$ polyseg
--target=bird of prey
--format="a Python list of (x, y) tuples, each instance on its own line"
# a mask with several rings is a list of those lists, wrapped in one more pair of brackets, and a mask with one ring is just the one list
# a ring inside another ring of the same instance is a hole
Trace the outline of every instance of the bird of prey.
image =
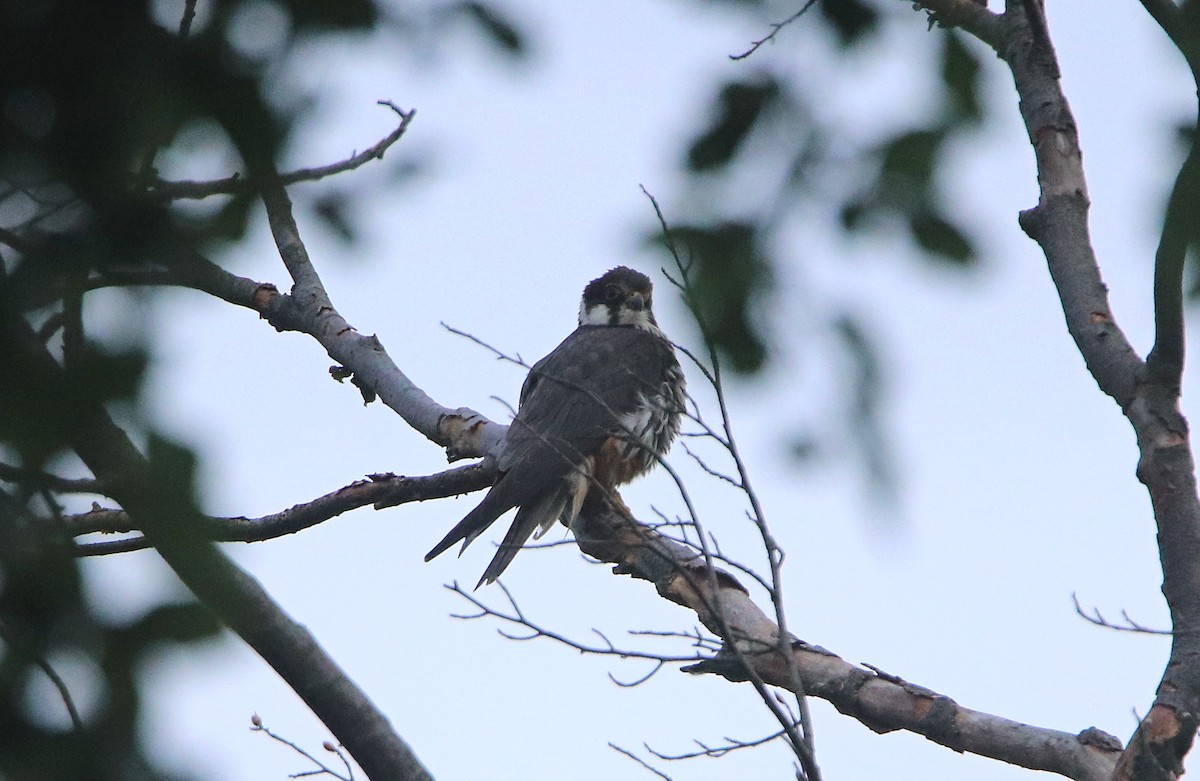
[(427, 562), (462, 540), (464, 549), (505, 512), (517, 507), (515, 518), (499, 548), (476, 587), (496, 581), (534, 531), (539, 536), (559, 520), (569, 526), (576, 519), (590, 490), (609, 492), (651, 469), (668, 450), (678, 432), (684, 402), (685, 379), (670, 342), (659, 328), (652, 311), (652, 283), (647, 276), (624, 266), (612, 269), (584, 287), (577, 328), (559, 346), (532, 367), (522, 387), (517, 414), (509, 428), (497, 464), (497, 478), (482, 502), (462, 519), (424, 558)]

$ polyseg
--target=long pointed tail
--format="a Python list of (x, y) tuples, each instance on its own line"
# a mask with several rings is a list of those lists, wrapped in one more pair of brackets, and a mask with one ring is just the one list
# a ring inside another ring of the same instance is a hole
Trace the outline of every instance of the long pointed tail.
[(495, 582), (522, 548), (533, 533), (540, 527), (549, 527), (561, 516), (566, 506), (568, 496), (565, 490), (559, 489), (535, 504), (522, 506), (518, 511), (515, 518), (497, 552), (489, 564), (475, 588)]
[(484, 500), (448, 532), (445, 537), (430, 550), (425, 556), (426, 563), (444, 552), (459, 541), (463, 540), (463, 550), (480, 534), (485, 530), (501, 515), (511, 507), (496, 507), (493, 502), (488, 501), (490, 494)]

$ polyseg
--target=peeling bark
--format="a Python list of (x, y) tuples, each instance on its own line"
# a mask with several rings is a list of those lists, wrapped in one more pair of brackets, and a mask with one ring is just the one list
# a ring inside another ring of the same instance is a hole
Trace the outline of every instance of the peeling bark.
[[(881, 671), (857, 666), (822, 648), (793, 638), (790, 644), (792, 659), (800, 674), (805, 695), (825, 699), (842, 712), (879, 733), (901, 730), (911, 731), (956, 751), (972, 753), (1031, 769), (1056, 773), (1080, 781), (1099, 781), (1110, 778), (1121, 749), (1120, 741), (1092, 727), (1075, 734), (1024, 724), (963, 707), (950, 698)], [(661, 596), (695, 612), (702, 624), (722, 638), (726, 648), (713, 658), (684, 669), (689, 672), (716, 674), (733, 681), (746, 681), (751, 677), (746, 665), (765, 683), (795, 692), (787, 660), (778, 652), (778, 625), (752, 600), (746, 588), (731, 573), (712, 567), (699, 553), (648, 528), (602, 500), (589, 497), (575, 530), (579, 548), (589, 555), (615, 565), (614, 572), (650, 582)]]

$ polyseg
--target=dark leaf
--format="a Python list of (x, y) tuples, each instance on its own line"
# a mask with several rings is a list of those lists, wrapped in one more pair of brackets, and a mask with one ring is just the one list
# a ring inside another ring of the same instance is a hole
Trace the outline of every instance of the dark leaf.
[(980, 75), (980, 64), (977, 56), (968, 49), (961, 36), (955, 30), (948, 30), (943, 39), (945, 43), (942, 53), (941, 76), (949, 97), (953, 113), (962, 120), (976, 121), (981, 118), (982, 112), (979, 95)]
[(366, 29), (374, 26), (379, 19), (378, 4), (369, 0), (339, 0), (332, 2), (325, 0), (287, 0), (283, 4), (290, 14), (297, 32)]
[(329, 229), (342, 240), (348, 243), (353, 242), (356, 237), (356, 232), (348, 216), (352, 205), (344, 196), (333, 194), (328, 194), (317, 199), (313, 205), (314, 212)]
[[(258, 202), (255, 197), (247, 193), (243, 194), (228, 196), (216, 211), (210, 215), (193, 219), (184, 224), (180, 217), (181, 226), (193, 232), (198, 241), (235, 241), (245, 234), (252, 207)], [(219, 202), (219, 198), (209, 199)]]
[(148, 449), (149, 473), (143, 498), (147, 501), (142, 510), (148, 515), (153, 514), (156, 533), (166, 535), (196, 546), (198, 550), (209, 544), (201, 531), (197, 520), (200, 513), (195, 498), (196, 455), (191, 449), (156, 433), (151, 433)]
[(129, 630), (140, 642), (143, 646), (158, 642), (169, 641), (187, 643), (212, 637), (220, 631), (220, 623), (209, 609), (197, 602), (158, 605), (141, 619)]
[(914, 184), (926, 186), (931, 178), (936, 156), (945, 135), (941, 130), (916, 130), (906, 132), (892, 138), (883, 147), (882, 171), (886, 176), (902, 178), (910, 186)]
[(1200, 42), (1200, 33), (1196, 33), (1200, 28), (1196, 25), (1200, 24), (1200, 1), (1196, 0), (1184, 0), (1181, 6), (1181, 16), (1186, 19), (1188, 23), (1178, 26), (1181, 28), (1180, 32), (1193, 43)]
[(140, 387), (149, 359), (145, 352), (137, 349), (112, 351), (90, 342), (84, 349), (78, 352), (69, 367), (74, 380), (91, 398), (103, 401), (132, 398)]
[(1191, 146), (1196, 135), (1197, 129), (1195, 121), (1187, 121), (1176, 124), (1175, 129), (1176, 140), (1180, 149), (1186, 152)]
[(862, 224), (868, 210), (868, 206), (863, 198), (859, 197), (850, 200), (844, 203), (839, 213), (839, 219), (844, 230), (849, 231), (853, 231), (859, 228)]
[(1200, 240), (1193, 239), (1189, 244), (1185, 261), (1185, 274), (1186, 296), (1193, 301), (1200, 300)]
[(850, 391), (847, 427), (852, 436), (871, 486), (879, 499), (895, 500), (895, 461), (884, 430), (882, 405), (885, 397), (884, 377), (880, 358), (875, 341), (871, 338), (858, 318), (849, 313), (842, 313), (835, 317), (831, 325), (850, 360), (847, 384)]
[(968, 265), (977, 259), (971, 240), (957, 227), (938, 214), (926, 211), (917, 213), (910, 218), (909, 225), (912, 236), (919, 246), (927, 252), (952, 262), (957, 265)]
[(690, 170), (698, 172), (707, 171), (727, 165), (765, 112), (780, 95), (778, 83), (772, 79), (765, 79), (757, 83), (734, 82), (725, 85), (720, 92), (715, 109), (715, 118), (710, 126), (690, 147), (687, 154), (687, 163)]
[[(48, 633), (61, 614), (78, 610), (76, 604), (80, 598), (80, 582), (77, 567), (68, 545), (55, 543), (45, 529), (37, 529), (18, 521), (7, 506), (0, 517), (0, 532), (4, 534), (5, 544), (0, 552), (0, 574), (5, 582), (0, 587), (0, 621), (8, 621), (10, 631), (28, 633), (34, 638)], [(30, 639), (27, 646), (37, 646), (37, 639)]]
[(797, 461), (805, 463), (812, 463), (822, 455), (823, 448), (817, 436), (808, 432), (798, 434), (789, 442), (788, 451), (791, 457)]
[(761, 240), (754, 225), (732, 221), (672, 228), (671, 235), (686, 262), (691, 261), (692, 296), (689, 303), (706, 335), (736, 371), (748, 373), (762, 369), (768, 355), (761, 322), (755, 312), (771, 285), (770, 265), (760, 250)]
[(880, 362), (874, 345), (858, 319), (844, 312), (833, 319), (832, 328), (853, 361), (853, 382), (855, 405), (863, 413), (871, 413), (875, 408), (881, 395), (880, 380)]
[(879, 13), (873, 6), (863, 0), (820, 0), (819, 7), (822, 15), (831, 25), (835, 31), (842, 46), (849, 46), (877, 29), (879, 20)]
[(459, 7), (460, 11), (475, 23), (502, 52), (514, 58), (524, 55), (528, 49), (523, 35), (512, 21), (492, 4), (472, 1), (462, 3)]

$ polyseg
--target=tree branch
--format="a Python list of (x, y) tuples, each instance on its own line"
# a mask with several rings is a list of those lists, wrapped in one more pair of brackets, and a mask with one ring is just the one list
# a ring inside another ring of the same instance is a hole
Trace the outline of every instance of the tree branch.
[(972, 0), (920, 0), (915, 4), (928, 11), (930, 25), (936, 25), (946, 28), (959, 28), (970, 34), (997, 51), (1002, 48), (1003, 28), (1001, 16), (988, 10), (986, 4)]
[[(913, 732), (954, 750), (989, 757), (1026, 768), (1056, 773), (1080, 781), (1099, 781), (1110, 778), (1120, 747), (1119, 741), (1093, 728), (1074, 734), (1032, 726), (965, 708), (947, 697), (892, 676), (854, 665), (819, 647), (790, 638), (791, 660), (784, 658), (778, 648), (779, 627), (750, 598), (743, 586), (727, 571), (711, 569), (692, 550), (626, 518), (603, 499), (593, 496), (585, 504), (577, 530), (578, 547), (590, 556), (615, 564), (614, 572), (651, 582), (662, 597), (694, 611), (705, 627), (722, 636), (722, 623), (727, 627), (726, 641), (734, 640), (758, 677), (768, 684), (793, 691), (796, 685), (788, 667), (798, 669), (805, 694), (826, 699), (840, 711), (880, 733), (901, 729)], [(718, 674), (732, 681), (747, 681), (750, 672), (729, 649), (684, 671)], [(712, 610), (719, 604), (723, 622)]]
[(73, 729), (77, 732), (83, 732), (85, 726), (66, 683), (53, 667), (41, 654), (21, 641), (9, 628), (5, 621), (0, 618), (0, 637), (10, 650), (25, 657), (34, 663), (43, 673), (57, 690), (67, 712)]
[(292, 214), (291, 201), (278, 179), (264, 178), (262, 195), (272, 233), (281, 257), (294, 281), (291, 294), (301, 312), (305, 332), (317, 339), (335, 361), (353, 370), (354, 374), (376, 392), (381, 400), (417, 431), (446, 449), (451, 460), (485, 455), (501, 444), (506, 428), (469, 409), (450, 410), (438, 404), (404, 374), (391, 359), (378, 338), (359, 334), (334, 308), (308, 256)]
[(143, 456), (97, 401), (88, 398), (39, 341), (25, 320), (13, 312), (0, 312), (0, 343), (13, 371), (28, 379), (30, 392), (45, 394), (48, 403), (56, 403), (60, 427), (70, 439), (72, 447), (97, 478), (111, 486), (112, 494), (151, 538), (160, 554), (197, 597), (271, 665), (337, 737), (372, 778), (427, 780), (431, 777), (383, 715), (333, 661), (302, 625), (296, 623), (277, 605), (259, 583), (194, 532), (195, 514), (189, 498), (179, 490), (184, 467), (170, 450), (152, 443), (150, 459)]
[(58, 493), (84, 493), (102, 495), (107, 495), (105, 485), (93, 479), (78, 479), (66, 478), (52, 474), (18, 467), (0, 462), (0, 481), (42, 489), (49, 490)]
[(291, 202), (281, 187), (269, 198), (272, 230), (295, 282), (290, 293), (281, 293), (275, 285), (234, 275), (193, 250), (182, 246), (171, 247), (156, 259), (157, 265), (105, 270), (103, 275), (89, 281), (91, 289), (112, 285), (171, 285), (191, 288), (254, 311), (278, 330), (308, 333), (324, 347), (329, 357), (348, 370), (421, 434), (447, 449), (449, 460), (485, 456), (502, 441), (506, 427), (469, 408), (450, 409), (434, 402), (397, 367), (375, 336), (362, 336), (336, 311), (310, 261), (291, 214)]
[(753, 41), (749, 49), (737, 55), (729, 55), (729, 59), (736, 61), (747, 59), (765, 44), (773, 41), (781, 30), (798, 19), (814, 5), (817, 0), (806, 0), (799, 10), (780, 22), (771, 23), (771, 32), (763, 38)]
[[(1040, 192), (1038, 205), (1020, 214), (1020, 226), (1041, 246), (1063, 307), (1068, 329), (1098, 386), (1118, 403), (1136, 432), (1140, 456), (1137, 474), (1149, 492), (1157, 526), (1164, 594), (1171, 612), (1173, 631), (1171, 655), (1152, 705), (1114, 769), (1114, 779), (1177, 779), (1200, 722), (1200, 508), (1187, 423), (1179, 409), (1179, 379), (1183, 358), (1181, 271), (1184, 248), (1178, 243), (1181, 227), (1196, 207), (1186, 201), (1196, 197), (1196, 159), (1191, 154), (1176, 182), (1157, 259), (1155, 276), (1156, 338), (1152, 367), (1142, 362), (1113, 319), (1090, 240), (1087, 216), (1089, 205), (1075, 122), (1059, 81), (1059, 69), (1041, 5), (1037, 0), (1006, 0), (1002, 58), (1010, 67), (1019, 98), (1020, 111), (1035, 151)], [(1145, 5), (1175, 41), (1183, 30), (1174, 7), (1152, 0)], [(1195, 61), (1189, 51), (1181, 48), (1191, 64)]]
[(1168, 630), (1161, 630), (1147, 627), (1132, 619), (1126, 610), (1121, 610), (1125, 624), (1117, 624), (1110, 621), (1103, 616), (1098, 608), (1093, 607), (1091, 613), (1087, 612), (1079, 602), (1077, 595), (1073, 593), (1072, 598), (1076, 613), (1085, 620), (1094, 625), (1117, 631), (1160, 636), (1173, 634)]
[[(701, 330), (709, 361), (707, 367), (688, 351), (688, 356), (702, 371), (714, 391), (720, 414), (723, 435), (713, 435), (733, 460), (738, 476), (735, 483), (745, 495), (750, 508), (747, 514), (759, 533), (771, 572), (769, 592), (774, 611), (778, 649), (787, 663), (791, 684), (788, 689), (795, 694), (799, 718), (785, 717), (766, 695), (761, 680), (752, 675), (752, 681), (766, 705), (776, 717), (795, 748), (802, 772), (797, 775), (808, 781), (820, 781), (821, 775), (816, 760), (813, 726), (800, 673), (791, 655), (786, 653), (791, 635), (787, 628), (782, 571), (784, 553), (774, 538), (735, 439), (723, 385), (721, 366), (708, 323), (704, 322), (691, 281), (690, 268), (676, 245), (665, 217), (656, 199), (643, 187), (643, 191), (651, 202), (660, 225), (665, 244), (675, 263), (678, 279), (665, 274), (681, 293)], [(697, 525), (707, 562), (711, 566), (712, 558), (703, 542), (703, 533)], [(701, 421), (704, 428), (711, 432), (711, 427)], [(697, 421), (701, 418), (697, 407)], [(729, 636), (722, 630), (722, 637)]]
[[(352, 510), (369, 505), (378, 510), (410, 502), (453, 496), (482, 489), (494, 481), (494, 469), (490, 464), (478, 463), (427, 476), (409, 477), (384, 474), (371, 475), (368, 480), (356, 482), (308, 502), (260, 518), (202, 516), (196, 519), (197, 530), (208, 540), (223, 542), (258, 542), (299, 532)], [(138, 529), (128, 514), (122, 511), (98, 509), (65, 518), (68, 530), (72, 535), (127, 532)], [(152, 547), (145, 536), (119, 540), (79, 544), (75, 555), (90, 556), (132, 551)]]
[(1021, 2), (1010, 0), (1005, 16), (1006, 43), (1001, 55), (1011, 69), (1020, 99), (1020, 108), (1036, 157), (1040, 195), (1038, 205), (1020, 214), (1020, 225), (1043, 249), (1051, 276), (1059, 295), (1069, 331), (1099, 387), (1124, 409), (1132, 403), (1142, 362), (1115, 322), (1090, 239), (1087, 216), (1090, 205), (1082, 164), (1076, 124), (1058, 80), (1058, 65), (1048, 37), (1036, 35), (1036, 28), (1027, 20)]
[[(416, 113), (415, 108), (406, 112), (390, 101), (382, 100), (377, 103), (388, 107), (400, 116), (401, 122), (391, 133), (372, 146), (341, 161), (322, 166), (297, 170), (279, 175), (281, 184), (288, 185), (301, 182), (318, 180), (355, 169), (375, 159), (382, 159), (385, 152), (403, 136)], [(176, 181), (156, 180), (149, 183), (146, 190), (151, 198), (161, 201), (185, 199), (201, 199), (220, 194), (244, 194), (257, 192), (258, 188), (253, 180), (240, 174), (234, 174), (223, 179), (206, 181)]]

